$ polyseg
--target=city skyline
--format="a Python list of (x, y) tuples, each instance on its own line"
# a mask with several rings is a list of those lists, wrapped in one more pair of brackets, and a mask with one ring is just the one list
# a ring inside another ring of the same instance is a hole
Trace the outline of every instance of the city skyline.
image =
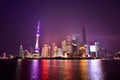
[[(0, 23), (0, 28), (1, 26), (0, 33), (0, 37), (1, 37), (0, 41), (1, 47), (0, 46), (0, 51), (1, 55), (4, 52), (11, 53), (15, 53), (19, 51), (19, 46), (22, 44), (25, 48), (26, 49), (30, 49), (31, 46), (34, 47), (36, 36), (35, 37), (36, 31), (36, 23), (39, 19), (41, 23), (41, 28), (40, 32), (41, 36), (39, 41), (41, 42), (40, 46), (45, 43), (49, 44), (54, 42), (56, 43), (60, 43), (60, 41), (64, 39), (67, 36), (73, 34), (80, 34), (80, 37), (82, 38), (81, 31), (82, 27), (84, 26), (86, 31), (87, 43), (96, 42), (96, 41), (100, 43), (100, 45), (108, 50), (114, 51), (118, 51), (120, 46), (120, 44), (119, 39), (120, 41), (119, 23), (120, 15), (119, 16), (120, 11), (120, 7), (118, 2), (116, 1), (94, 1), (96, 0), (91, 1), (87, 0), (88, 1), (71, 1), (73, 0), (67, 1), (60, 1), (52, 0), (50, 1), (28, 1), (30, 2), (24, 1), (26, 2), (22, 1), (21, 2), (17, 1), (11, 1), (5, 2), (7, 1), (2, 1), (2, 4), (0, 8), (2, 10), (1, 13), (0, 18), (1, 16)], [(82, 39), (81, 38), (80, 41), (82, 41)]]

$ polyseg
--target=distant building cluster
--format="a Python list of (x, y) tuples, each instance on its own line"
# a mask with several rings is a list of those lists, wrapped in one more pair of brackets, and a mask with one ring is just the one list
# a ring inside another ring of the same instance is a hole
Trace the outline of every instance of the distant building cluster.
[(10, 55), (6, 56), (8, 55), (4, 52), (2, 56), (0, 56), (0, 59), (12, 59), (16, 57), (12, 55)]
[(46, 44), (45, 43), (41, 49), (41, 52), (37, 53), (38, 52), (30, 52), (26, 50), (25, 49), (24, 51), (22, 46), (20, 46), (19, 57), (26, 58), (58, 58), (56, 57), (63, 58), (79, 58), (77, 57), (82, 58), (88, 58), (93, 57), (98, 58), (99, 56), (99, 45), (96, 41), (94, 44), (90, 45), (82, 43), (81, 42), (78, 46), (78, 41), (77, 43), (76, 38), (70, 38), (72, 39), (68, 39), (61, 41), (61, 47), (59, 47), (54, 43), (53, 42), (52, 46), (50, 46)]

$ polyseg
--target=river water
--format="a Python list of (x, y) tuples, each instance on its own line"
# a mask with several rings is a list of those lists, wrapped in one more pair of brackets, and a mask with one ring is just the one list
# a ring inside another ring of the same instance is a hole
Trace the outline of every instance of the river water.
[(120, 80), (120, 61), (118, 60), (101, 60), (97, 59), (93, 60), (31, 60), (23, 60), (19, 59), (17, 60), (0, 60), (0, 80)]

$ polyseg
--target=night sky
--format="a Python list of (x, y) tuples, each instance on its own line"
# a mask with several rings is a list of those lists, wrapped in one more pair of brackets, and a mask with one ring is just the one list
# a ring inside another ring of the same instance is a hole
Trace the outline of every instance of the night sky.
[(37, 23), (38, 19), (40, 22), (40, 46), (45, 43), (50, 44), (54, 43), (52, 42), (60, 43), (60, 41), (66, 38), (66, 36), (73, 34), (79, 34), (80, 36), (80, 42), (82, 39), (81, 34), (81, 30), (83, 26), (85, 27), (86, 31), (87, 43), (92, 43), (96, 41), (99, 42), (100, 46), (107, 49), (108, 50), (112, 51), (116, 51), (120, 50), (120, 5), (119, 0), (22, 0), (1, 0), (0, 3), (0, 55), (4, 52), (8, 53), (12, 53), (16, 54), (19, 50), (19, 46), (22, 44), (24, 48), (29, 50), (31, 46), (34, 48), (36, 36), (35, 38)]

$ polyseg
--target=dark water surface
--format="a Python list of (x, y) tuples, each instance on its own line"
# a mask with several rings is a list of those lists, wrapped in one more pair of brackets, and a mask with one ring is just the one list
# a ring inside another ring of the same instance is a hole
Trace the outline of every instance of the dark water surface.
[(19, 60), (0, 60), (0, 80), (120, 80), (120, 61), (118, 60), (23, 60), (17, 59)]

